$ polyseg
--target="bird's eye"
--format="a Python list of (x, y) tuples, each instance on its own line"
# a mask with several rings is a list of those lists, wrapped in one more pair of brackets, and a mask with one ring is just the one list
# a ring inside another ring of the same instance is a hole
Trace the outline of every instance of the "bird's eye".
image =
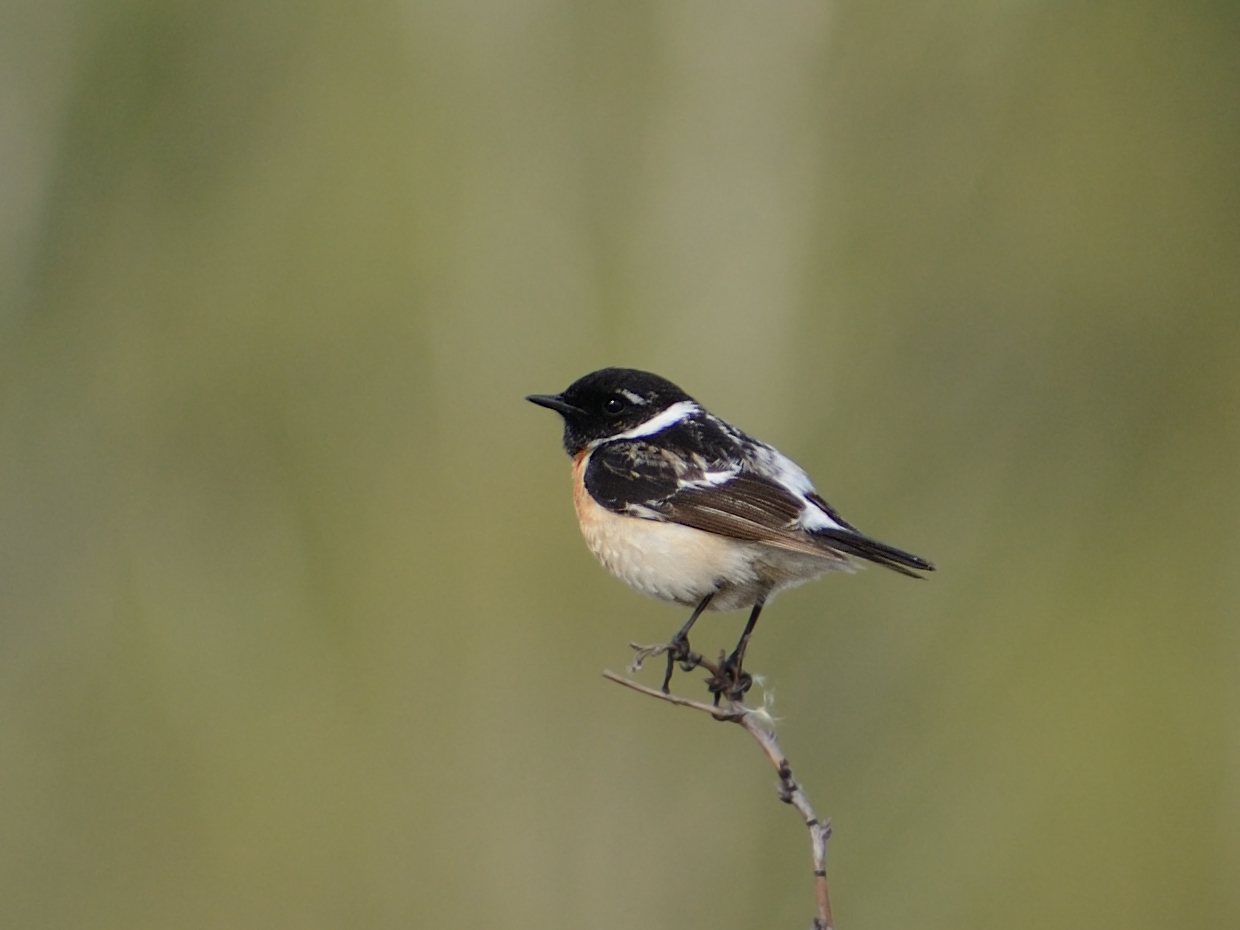
[(603, 408), (605, 412), (611, 415), (617, 415), (625, 409), (626, 405), (625, 401), (621, 398), (616, 396), (611, 396), (603, 403)]

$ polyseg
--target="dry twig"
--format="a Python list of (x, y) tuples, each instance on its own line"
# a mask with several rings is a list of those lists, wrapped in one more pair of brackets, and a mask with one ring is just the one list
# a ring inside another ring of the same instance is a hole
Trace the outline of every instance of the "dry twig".
[[(754, 738), (778, 773), (779, 781), (777, 790), (780, 800), (795, 807), (802, 817), (809, 832), (814, 873), (817, 910), (811, 930), (834, 930), (826, 872), (827, 842), (831, 834), (830, 820), (820, 821), (801, 787), (794, 777), (790, 766), (776, 738), (772, 719), (763, 709), (753, 708), (722, 695), (721, 705), (710, 705), (651, 688), (606, 669), (603, 677), (633, 690), (672, 704), (697, 710), (708, 714), (717, 720), (739, 724)], [(663, 647), (635, 647), (637, 654), (633, 670), (640, 668), (643, 659), (667, 650)], [(701, 665), (718, 678), (721, 671), (714, 664), (694, 654), (693, 665)]]

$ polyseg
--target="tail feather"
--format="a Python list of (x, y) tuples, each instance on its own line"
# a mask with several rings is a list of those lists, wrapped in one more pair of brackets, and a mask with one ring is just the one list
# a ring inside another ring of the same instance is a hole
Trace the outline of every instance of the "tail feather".
[(820, 529), (814, 531), (814, 536), (827, 542), (833, 549), (880, 565), (909, 577), (922, 578), (914, 569), (924, 571), (935, 571), (934, 565), (920, 557), (888, 545), (858, 533), (840, 529)]

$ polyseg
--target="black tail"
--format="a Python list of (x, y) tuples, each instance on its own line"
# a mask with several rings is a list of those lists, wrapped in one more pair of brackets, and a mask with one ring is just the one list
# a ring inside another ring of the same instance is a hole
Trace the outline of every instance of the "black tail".
[(909, 577), (918, 578), (923, 577), (910, 569), (934, 572), (934, 565), (924, 559), (885, 544), (856, 532), (842, 529), (816, 529), (812, 534), (817, 538), (827, 541), (832, 548), (844, 553), (878, 564)]

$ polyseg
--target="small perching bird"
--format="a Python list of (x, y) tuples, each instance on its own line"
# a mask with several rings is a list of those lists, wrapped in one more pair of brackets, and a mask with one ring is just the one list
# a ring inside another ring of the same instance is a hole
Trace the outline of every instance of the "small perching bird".
[(909, 576), (934, 569), (930, 562), (866, 536), (845, 521), (815, 490), (807, 474), (786, 456), (706, 411), (676, 385), (654, 373), (609, 367), (580, 378), (559, 395), (530, 395), (527, 400), (559, 412), (564, 420), (564, 447), (574, 461), (574, 500), (580, 528), (591, 551), (607, 569), (640, 593), (695, 608), (668, 647), (667, 691), (674, 662), (689, 657), (688, 632), (703, 611), (752, 608), (745, 630), (723, 667), (727, 679), (717, 692), (738, 700), (751, 681), (741, 668), (747, 643), (764, 604), (779, 591), (805, 582), (831, 570), (853, 570), (856, 558), (873, 562)]

